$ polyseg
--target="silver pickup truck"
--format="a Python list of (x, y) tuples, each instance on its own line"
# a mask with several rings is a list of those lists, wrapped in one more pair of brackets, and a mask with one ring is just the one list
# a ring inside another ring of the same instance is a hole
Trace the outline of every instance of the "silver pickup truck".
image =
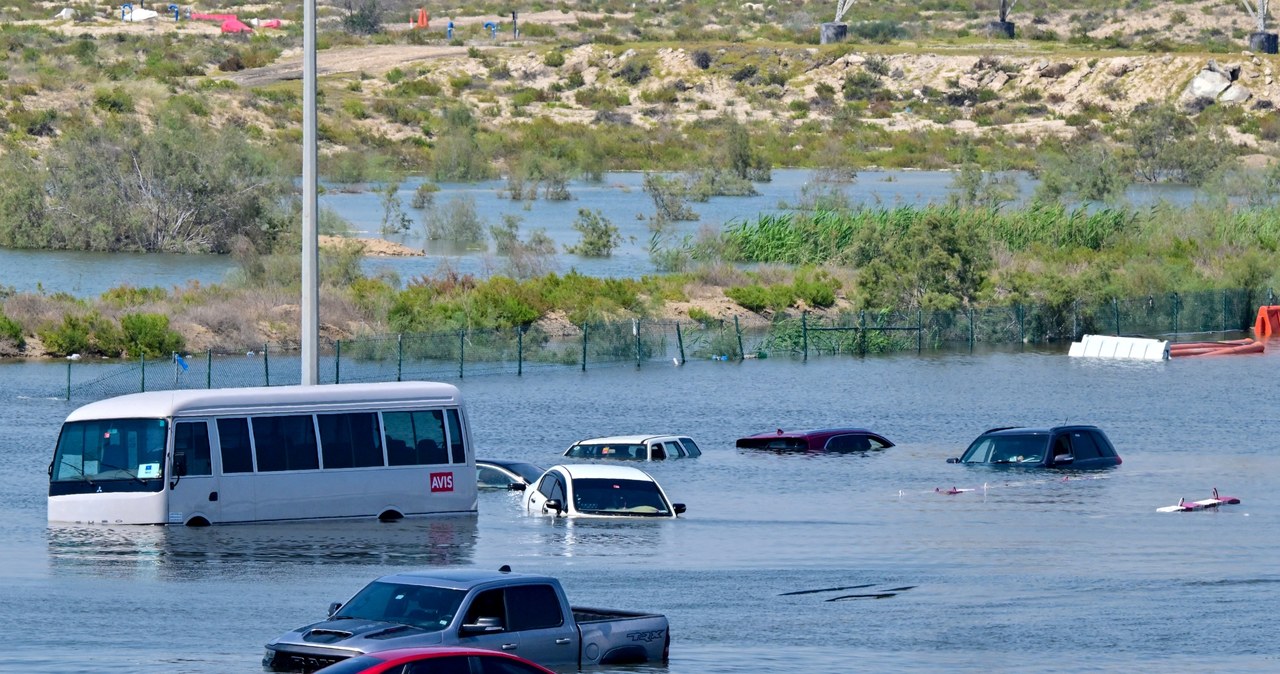
[(353, 656), (395, 648), (446, 645), (465, 646), (512, 653), (548, 667), (667, 662), (670, 640), (667, 619), (664, 615), (570, 606), (558, 581), (552, 577), (513, 573), (505, 566), (498, 572), (471, 570), (431, 570), (393, 574), (374, 580), (344, 603), (331, 604), (328, 619), (290, 631), (267, 645), (262, 665), (267, 672), (310, 672)]

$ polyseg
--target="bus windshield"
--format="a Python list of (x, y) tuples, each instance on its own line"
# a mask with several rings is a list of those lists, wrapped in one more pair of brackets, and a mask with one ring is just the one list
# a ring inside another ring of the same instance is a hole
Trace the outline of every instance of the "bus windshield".
[(92, 483), (126, 480), (133, 482), (156, 480), (157, 490), (162, 483), (167, 431), (167, 422), (163, 419), (113, 419), (70, 422), (64, 425), (60, 435), (51, 473), (53, 483), (79, 482)]

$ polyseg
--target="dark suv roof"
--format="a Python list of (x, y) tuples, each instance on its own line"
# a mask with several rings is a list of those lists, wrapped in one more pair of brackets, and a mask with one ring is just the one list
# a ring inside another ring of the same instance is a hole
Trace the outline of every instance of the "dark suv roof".
[(864, 428), (829, 428), (808, 430), (788, 431), (779, 428), (774, 431), (761, 433), (741, 438), (736, 441), (736, 446), (740, 448), (763, 449), (778, 451), (855, 451), (885, 448), (895, 446), (891, 441), (879, 434)]
[(952, 462), (989, 465), (1002, 464), (1030, 467), (1076, 468), (1080, 469), (1103, 468), (1119, 465), (1122, 461), (1106, 434), (1097, 426), (1077, 424), (1048, 427), (1000, 427), (988, 429), (972, 442), (961, 457)]

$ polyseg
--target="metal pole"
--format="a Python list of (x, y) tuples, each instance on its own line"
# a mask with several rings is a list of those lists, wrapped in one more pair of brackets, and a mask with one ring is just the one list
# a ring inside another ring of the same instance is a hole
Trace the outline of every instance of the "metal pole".
[(1227, 310), (1228, 299), (1227, 290), (1223, 290), (1221, 294), (1221, 306), (1222, 310), (1221, 319), (1221, 332), (1226, 332), (1226, 319), (1228, 308)]
[(923, 320), (923, 315), (922, 308), (918, 308), (917, 337), (917, 352), (922, 353)]
[(269, 358), (268, 353), (269, 343), (264, 343), (263, 349), (262, 351), (264, 367), (264, 386), (270, 386), (269, 373), (269, 364), (268, 360)]
[(458, 375), (460, 379), (464, 377), (465, 347), (465, 330), (461, 330), (459, 333), (459, 373)]
[(518, 366), (517, 375), (522, 377), (523, 361), (523, 340), (524, 328), (520, 327), (517, 327)]
[(1074, 341), (1078, 335), (1078, 300), (1073, 300), (1072, 309), (1072, 316), (1073, 322), (1071, 340)]
[(860, 310), (859, 329), (859, 356), (865, 356), (866, 352), (866, 317), (865, 310)]
[(685, 355), (682, 337), (681, 327), (679, 321), (676, 324), (676, 332), (680, 357), (680, 364), (684, 364), (686, 360)]
[(145, 354), (140, 355), (141, 375), (141, 391), (144, 392), (146, 391), (146, 386), (145, 369), (146, 367)]
[(581, 370), (586, 371), (587, 355), (588, 324), (584, 323), (582, 327), (582, 357)]
[(734, 320), (739, 350), (739, 359), (740, 361), (745, 359), (745, 354), (738, 316), (734, 315)]
[(341, 348), (342, 340), (340, 339), (335, 342), (335, 384), (341, 383), (340, 375), (341, 353)]
[(971, 352), (973, 352), (975, 340), (975, 325), (974, 310), (971, 306), (968, 311), (968, 316), (970, 325), (969, 336), (969, 344)]
[(1119, 337), (1121, 333), (1120, 324), (1120, 316), (1118, 308), (1118, 299), (1114, 297), (1112, 301), (1113, 307), (1113, 311), (1115, 323), (1115, 335)]
[(1018, 317), (1019, 325), (1020, 341), (1024, 344), (1026, 343), (1025, 322), (1025, 311), (1023, 305), (1020, 304), (1016, 305), (1016, 312)]
[(403, 333), (397, 335), (397, 375), (396, 382), (402, 381), (403, 351)]
[(211, 383), (212, 359), (212, 350), (208, 349), (206, 353), (206, 388), (208, 389), (212, 388)]
[(1175, 292), (1172, 296), (1173, 302), (1173, 328), (1174, 338), (1176, 341), (1179, 331), (1179, 294)]
[(317, 159), (316, 0), (304, 0), (303, 79), (302, 116), (303, 120), (302, 243), (301, 350), (301, 384), (306, 385), (318, 384), (318, 238), (317, 215), (318, 210)]
[(808, 350), (807, 321), (807, 311), (802, 312), (802, 342), (803, 362), (807, 362)]
[(639, 319), (633, 319), (633, 331), (635, 339), (636, 365), (638, 369), (641, 365), (641, 349), (640, 326)]
[(70, 402), (71, 396), (71, 366), (73, 361), (68, 360), (67, 363), (66, 390), (66, 400)]

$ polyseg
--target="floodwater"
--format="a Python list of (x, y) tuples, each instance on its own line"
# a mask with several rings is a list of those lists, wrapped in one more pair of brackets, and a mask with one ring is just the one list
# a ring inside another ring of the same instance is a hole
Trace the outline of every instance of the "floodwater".
[[(487, 225), (500, 224), (504, 214), (521, 218), (521, 236), (526, 240), (534, 230), (541, 229), (557, 244), (553, 270), (563, 273), (573, 270), (592, 276), (633, 278), (656, 272), (649, 253), (650, 233), (647, 220), (654, 212), (652, 201), (642, 188), (642, 173), (610, 173), (599, 184), (576, 181), (569, 185), (572, 201), (514, 201), (498, 196), (507, 184), (500, 180), (466, 184), (443, 184), (433, 199), (442, 208), (458, 197), (474, 198), (477, 215)], [(12, 286), (21, 291), (65, 292), (82, 297), (96, 296), (108, 289), (122, 285), (185, 286), (191, 279), (204, 284), (223, 282), (236, 266), (229, 256), (17, 250), (0, 248), (0, 287)], [(469, 250), (445, 243), (426, 241), (421, 212), (410, 207), (419, 178), (403, 182), (396, 196), (413, 223), (408, 234), (385, 237), (426, 251), (426, 257), (365, 258), (365, 273), (394, 272), (404, 281), (445, 268), (485, 277), (502, 271), (507, 261), (489, 249)], [(774, 170), (772, 182), (756, 184), (757, 197), (714, 197), (707, 202), (688, 204), (701, 217), (698, 222), (675, 223), (671, 236), (677, 242), (696, 234), (703, 225), (719, 229), (729, 222), (777, 212), (802, 202), (802, 192), (813, 177), (812, 171), (797, 169)], [(817, 186), (844, 191), (852, 204), (895, 206), (946, 202), (953, 189), (954, 171), (862, 171), (853, 184)], [(319, 197), (321, 208), (329, 208), (351, 223), (359, 236), (379, 237), (385, 210), (375, 185), (356, 192), (330, 189)], [(579, 242), (580, 234), (571, 227), (580, 208), (601, 211), (618, 229), (624, 240), (610, 258), (585, 258), (563, 252), (565, 247)], [(1135, 204), (1148, 204), (1160, 200), (1185, 204), (1194, 199), (1195, 192), (1180, 186), (1153, 185), (1132, 187), (1128, 199)], [(1034, 192), (1034, 181), (1024, 174), (1013, 174), (1024, 200)]]
[[(650, 471), (689, 512), (674, 522), (577, 522), (525, 516), (512, 492), (481, 493), (478, 516), (381, 523), (370, 521), (185, 528), (48, 527), (45, 512), (46, 469), (60, 421), (74, 405), (21, 395), (55, 388), (65, 370), (55, 363), (0, 364), (6, 411), (0, 423), (1, 612), (10, 626), (2, 670), (29, 672), (255, 672), (265, 641), (316, 618), (380, 573), (425, 566), (512, 568), (558, 576), (576, 604), (663, 612), (670, 618), (673, 638), (669, 667), (615, 668), (607, 672), (786, 674), (797, 672), (996, 672), (1279, 671), (1273, 612), (1280, 603), (1280, 461), (1275, 379), (1280, 342), (1263, 355), (1146, 363), (1073, 360), (1056, 348), (881, 356), (712, 362), (469, 378), (461, 381), (480, 454), (552, 464), (570, 442), (587, 436), (636, 432), (689, 432), (706, 451), (700, 459), (651, 464)], [(1094, 422), (1106, 430), (1124, 458), (1122, 467), (1092, 474), (983, 469), (945, 464), (985, 427), (1047, 423)], [(860, 456), (780, 455), (734, 448), (736, 437), (769, 429), (864, 424), (899, 444)], [(1156, 507), (1207, 497), (1214, 487), (1243, 501), (1214, 512), (1160, 514)], [(955, 495), (934, 492), (951, 486), (975, 490)]]

